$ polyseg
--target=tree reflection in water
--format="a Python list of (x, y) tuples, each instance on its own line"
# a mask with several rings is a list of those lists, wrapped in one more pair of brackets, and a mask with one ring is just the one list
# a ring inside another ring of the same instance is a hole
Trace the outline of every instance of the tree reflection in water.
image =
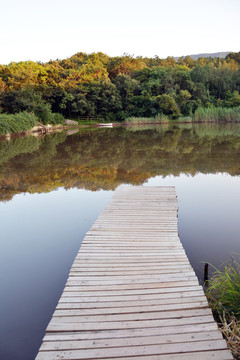
[(15, 194), (25, 192), (48, 192), (60, 187), (71, 188), (75, 187), (88, 189), (93, 191), (101, 189), (113, 190), (121, 183), (134, 184), (138, 185), (157, 175), (165, 176), (170, 175), (178, 176), (182, 173), (193, 176), (197, 173), (215, 173), (224, 172), (233, 175), (240, 175), (240, 125), (233, 125), (197, 124), (193, 126), (187, 124), (175, 126), (170, 125), (104, 129), (91, 129), (67, 136), (65, 132), (48, 135), (41, 139), (30, 136), (0, 142), (0, 197), (2, 201), (11, 199)]

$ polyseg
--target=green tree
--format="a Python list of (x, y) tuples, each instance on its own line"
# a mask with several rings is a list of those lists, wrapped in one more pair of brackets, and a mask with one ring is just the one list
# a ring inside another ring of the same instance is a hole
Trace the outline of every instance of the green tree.
[(189, 115), (190, 114), (192, 109), (190, 100), (191, 98), (191, 94), (186, 90), (180, 90), (180, 91), (176, 99), (177, 102), (180, 109), (181, 113), (185, 115)]
[(45, 101), (43, 99), (40, 94), (38, 94), (30, 88), (29, 89), (17, 90), (9, 92), (5, 97), (3, 107), (4, 111), (11, 113), (16, 113), (20, 111), (26, 111), (33, 112), (44, 124), (51, 123), (53, 119), (53, 115), (51, 109), (51, 105)]
[(240, 65), (240, 52), (232, 52), (226, 56), (226, 59), (231, 59), (233, 60)]
[(238, 91), (234, 91), (232, 94), (229, 90), (226, 95), (225, 106), (228, 107), (235, 107), (240, 106), (240, 95)]
[(121, 57), (115, 57), (110, 59), (107, 69), (109, 74), (110, 78), (113, 78), (120, 74), (132, 76), (134, 72), (138, 71), (145, 68), (146, 67), (146, 63), (144, 61), (141, 57), (135, 58), (133, 56), (126, 54), (125, 54)]
[(119, 74), (113, 81), (119, 91), (122, 98), (122, 103), (125, 108), (126, 108), (129, 102), (130, 100), (131, 102), (131, 97), (138, 94), (139, 92), (140, 86), (140, 82), (136, 80), (131, 78), (129, 75)]
[(101, 117), (107, 120), (110, 120), (116, 118), (117, 114), (122, 108), (121, 97), (116, 85), (110, 82), (105, 82), (103, 81), (98, 84), (91, 84), (88, 91), (87, 98), (95, 107), (95, 111), (96, 115)]
[(159, 111), (167, 115), (172, 115), (173, 117), (177, 117), (181, 115), (181, 113), (178, 105), (173, 97), (167, 94), (163, 94), (156, 97), (156, 101), (159, 107)]

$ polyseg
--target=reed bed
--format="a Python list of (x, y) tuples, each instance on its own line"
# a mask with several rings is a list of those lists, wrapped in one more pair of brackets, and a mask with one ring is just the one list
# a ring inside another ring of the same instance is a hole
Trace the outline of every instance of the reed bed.
[(227, 342), (228, 346), (236, 360), (240, 360), (240, 321), (238, 320), (233, 316), (229, 319), (228, 318), (227, 320), (225, 316), (221, 316), (221, 330), (223, 335)]
[(227, 341), (228, 345), (232, 352), (235, 359), (240, 360), (240, 263), (234, 259), (231, 264), (225, 265), (223, 269), (218, 269), (214, 268), (214, 272), (209, 282), (206, 294), (215, 316), (219, 323), (222, 332)]
[(240, 122), (240, 107), (228, 108), (217, 107), (207, 108), (199, 107), (195, 112), (193, 116), (193, 121), (196, 122)]
[(37, 117), (32, 113), (24, 112), (20, 112), (22, 113), (12, 114), (0, 114), (0, 135), (3, 134), (7, 134), (21, 132), (27, 131), (37, 125), (37, 121), (38, 121)]
[(155, 117), (130, 117), (126, 119), (125, 120), (125, 124), (138, 125), (153, 124), (157, 124), (157, 123), (161, 124), (162, 123), (167, 124), (169, 123), (169, 119), (166, 115), (160, 114), (159, 114)]
[(159, 114), (155, 117), (130, 117), (125, 120), (125, 123), (130, 124), (144, 124), (165, 123), (192, 123), (196, 122), (203, 123), (217, 123), (221, 122), (230, 123), (240, 123), (240, 107), (226, 108), (219, 107), (215, 107), (207, 108), (199, 107), (192, 116), (181, 116), (176, 119), (172, 119), (168, 116), (163, 114)]

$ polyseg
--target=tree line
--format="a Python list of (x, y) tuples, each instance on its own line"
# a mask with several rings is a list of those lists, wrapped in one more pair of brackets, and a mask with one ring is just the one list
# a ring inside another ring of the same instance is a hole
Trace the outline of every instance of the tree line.
[(100, 52), (89, 54), (80, 52), (69, 58), (45, 63), (29, 61), (0, 65), (0, 112), (12, 114), (22, 111), (32, 112), (45, 123), (51, 119), (59, 119), (51, 115), (55, 113), (62, 114), (65, 118), (78, 119), (82, 117), (95, 117), (106, 120), (123, 120), (130, 116), (153, 117), (160, 113), (169, 115), (173, 118), (192, 115), (198, 107), (233, 107), (240, 106), (240, 53), (230, 53), (225, 59), (217, 58), (201, 58), (195, 60), (188, 56), (180, 58), (176, 61), (172, 56), (161, 60), (157, 55), (153, 58), (135, 57), (125, 54), (120, 57), (110, 57)]

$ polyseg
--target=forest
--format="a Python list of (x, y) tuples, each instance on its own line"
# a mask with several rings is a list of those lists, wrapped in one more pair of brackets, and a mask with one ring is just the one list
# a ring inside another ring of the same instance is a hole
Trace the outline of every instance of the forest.
[(157, 55), (153, 58), (136, 57), (126, 54), (120, 57), (110, 57), (100, 52), (89, 54), (80, 52), (67, 59), (51, 61), (45, 63), (29, 61), (0, 65), (0, 123), (9, 121), (10, 115), (25, 112), (40, 120), (43, 124), (52, 123), (61, 123), (64, 118), (80, 120), (87, 117), (96, 117), (100, 120), (107, 121), (122, 121), (129, 117), (154, 117), (160, 114), (168, 115), (173, 119), (183, 116), (190, 116), (199, 108), (213, 108), (218, 107), (231, 108), (240, 106), (240, 53), (231, 53), (224, 58), (201, 58), (195, 60), (188, 56), (180, 58), (176, 61), (172, 56), (161, 60)]

